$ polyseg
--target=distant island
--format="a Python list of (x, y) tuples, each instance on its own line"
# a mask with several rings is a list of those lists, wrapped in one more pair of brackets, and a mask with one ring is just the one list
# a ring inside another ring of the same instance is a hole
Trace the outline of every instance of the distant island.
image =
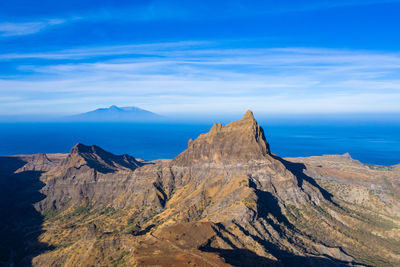
[(71, 121), (94, 122), (149, 122), (160, 121), (166, 118), (162, 116), (147, 110), (142, 109), (134, 106), (128, 107), (120, 107), (113, 105), (107, 108), (101, 108), (91, 111), (84, 113), (79, 114), (66, 117), (64, 120)]

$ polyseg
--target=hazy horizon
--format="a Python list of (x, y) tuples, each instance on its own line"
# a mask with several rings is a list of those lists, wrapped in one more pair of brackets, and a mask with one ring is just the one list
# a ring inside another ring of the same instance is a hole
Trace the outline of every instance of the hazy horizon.
[[(333, 122), (346, 124), (351, 123), (357, 123), (361, 124), (370, 123), (387, 123), (400, 124), (400, 112), (396, 113), (345, 113), (347, 112), (339, 113), (279, 113), (253, 112), (257, 120), (266, 121), (273, 123), (289, 124), (310, 123), (315, 122), (319, 124), (324, 122), (328, 123)], [(173, 113), (154, 113), (163, 117), (161, 121), (148, 121), (147, 123), (212, 123), (216, 122), (227, 123), (233, 120), (239, 120), (248, 109), (244, 109), (236, 112), (226, 113), (223, 112), (213, 113), (208, 112), (191, 114)], [(78, 115), (93, 111), (95, 110), (88, 110), (82, 113), (47, 114), (34, 114), (12, 115), (0, 115), (0, 123), (8, 123), (12, 122), (19, 123), (26, 123), (47, 122), (62, 123), (73, 122), (72, 117)], [(115, 123), (135, 123), (135, 121), (123, 120), (116, 120)], [(112, 123), (112, 121), (104, 121), (104, 123)], [(154, 112), (151, 109), (146, 111)], [(144, 119), (141, 123), (146, 123)], [(85, 121), (90, 123), (90, 120)]]

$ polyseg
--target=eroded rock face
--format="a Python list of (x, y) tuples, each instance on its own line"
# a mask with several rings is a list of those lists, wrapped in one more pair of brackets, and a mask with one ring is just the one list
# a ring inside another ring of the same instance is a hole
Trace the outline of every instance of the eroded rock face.
[(71, 149), (70, 153), (63, 164), (67, 166), (73, 166), (78, 168), (84, 165), (97, 170), (104, 173), (111, 172), (119, 170), (133, 170), (143, 165), (143, 164), (139, 162), (133, 157), (126, 154), (118, 156), (106, 151), (99, 147), (94, 145), (88, 146), (78, 143)]
[(188, 149), (175, 158), (172, 163), (173, 165), (186, 166), (191, 166), (196, 164), (211, 163), (221, 163), (226, 164), (245, 163), (251, 160), (261, 160), (266, 159), (266, 156), (270, 154), (270, 149), (265, 137), (263, 129), (258, 124), (251, 111), (247, 111), (242, 120), (232, 122), (225, 126), (215, 123), (209, 133), (200, 135), (197, 139), (188, 143)]
[(114, 200), (118, 199), (120, 195), (125, 194), (125, 189), (132, 179), (132, 172), (144, 164), (137, 161), (134, 157), (127, 155), (118, 156), (104, 150), (97, 146), (88, 146), (78, 143), (73, 147), (68, 155), (59, 166), (53, 168), (42, 176), (42, 180), (46, 182), (46, 186), (41, 190), (47, 197), (35, 206), (40, 210), (62, 210), (74, 205), (82, 205), (80, 206), (114, 204)]
[(21, 157), (22, 159), (27, 161), (27, 163), (23, 166), (14, 172), (19, 173), (27, 171), (37, 171), (44, 172), (48, 171), (57, 166), (61, 163), (63, 156), (62, 154), (57, 154), (59, 155), (53, 156), (51, 160), (46, 153), (38, 153), (37, 154), (30, 156), (23, 156)]
[[(371, 192), (365, 182), (352, 184), (350, 177), (357, 173), (372, 183), (374, 176), (393, 174), (391, 170), (373, 170), (347, 155), (324, 156), (305, 159), (282, 159), (271, 153), (262, 128), (258, 124), (249, 110), (242, 119), (226, 125), (215, 124), (210, 131), (189, 142), (187, 149), (172, 160), (161, 160), (153, 162), (139, 162), (129, 155), (116, 156), (96, 146), (76, 145), (61, 163), (44, 173), (40, 179), (47, 184), (41, 191), (46, 197), (35, 205), (42, 212), (54, 211), (56, 215), (45, 223), (45, 230), (40, 240), (61, 248), (38, 256), (33, 261), (34, 265), (56, 265), (75, 266), (80, 264), (93, 265), (111, 265), (115, 263), (113, 259), (125, 259), (125, 263), (138, 266), (179, 264), (183, 265), (192, 264), (211, 266), (245, 265), (250, 266), (275, 265), (305, 265), (324, 266), (359, 263), (374, 265), (369, 260), (371, 254), (381, 262), (391, 263), (398, 259), (395, 254), (396, 247), (388, 248), (385, 242), (391, 242), (400, 236), (396, 228), (383, 230), (377, 225), (397, 208), (394, 197), (390, 195), (388, 204), (383, 201), (385, 194), (391, 195), (389, 186)], [(44, 159), (32, 161), (34, 166), (43, 166), (48, 162)], [(371, 220), (369, 212), (377, 212), (375, 219)], [(346, 187), (346, 194), (339, 193), (344, 183)], [(384, 228), (392, 224), (384, 220)], [(375, 192), (383, 194), (374, 198)]]

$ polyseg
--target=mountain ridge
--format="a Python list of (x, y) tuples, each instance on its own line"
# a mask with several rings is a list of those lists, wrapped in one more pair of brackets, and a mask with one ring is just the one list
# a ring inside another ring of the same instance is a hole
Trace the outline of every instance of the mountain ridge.
[(375, 265), (390, 266), (400, 259), (396, 251), (400, 251), (400, 245), (395, 241), (400, 235), (400, 221), (396, 219), (400, 212), (400, 203), (396, 196), (400, 189), (396, 182), (400, 177), (400, 172), (390, 169), (373, 169), (354, 160), (348, 155), (283, 159), (272, 153), (263, 131), (249, 110), (242, 119), (226, 125), (214, 124), (210, 131), (188, 142), (188, 148), (173, 159), (150, 162), (139, 162), (128, 156), (117, 156), (93, 145), (76, 144), (65, 158), (50, 170), (40, 174), (40, 179), (44, 184), (40, 191), (45, 197), (34, 204), (36, 210), (46, 216), (40, 241), (58, 248), (35, 256), (32, 261), (33, 266), (61, 265), (65, 266), (112, 265), (118, 259), (125, 264), (141, 266), (157, 265), (244, 266), (282, 266), (305, 265), (318, 266)]

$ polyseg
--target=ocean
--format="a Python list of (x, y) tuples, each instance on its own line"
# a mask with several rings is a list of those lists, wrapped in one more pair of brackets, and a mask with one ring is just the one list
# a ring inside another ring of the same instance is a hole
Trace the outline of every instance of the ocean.
[[(195, 139), (198, 135), (209, 131), (212, 125), (211, 123), (200, 123), (194, 124), (182, 123), (70, 123), (40, 122), (42, 123), (0, 123), (0, 155), (31, 154), (40, 152), (49, 153), (67, 152), (78, 142), (89, 145), (95, 144), (115, 154), (122, 154), (126, 153), (138, 158), (149, 160), (174, 157), (186, 149), (188, 140)], [(259, 121), (265, 132), (267, 140), (270, 144), (272, 152), (282, 157), (316, 156), (326, 154), (342, 154), (348, 151), (353, 158), (365, 163), (381, 165), (392, 165), (400, 163), (400, 124), (356, 124), (348, 123), (344, 124), (336, 123), (300, 123), (294, 124), (281, 122), (277, 123)]]

